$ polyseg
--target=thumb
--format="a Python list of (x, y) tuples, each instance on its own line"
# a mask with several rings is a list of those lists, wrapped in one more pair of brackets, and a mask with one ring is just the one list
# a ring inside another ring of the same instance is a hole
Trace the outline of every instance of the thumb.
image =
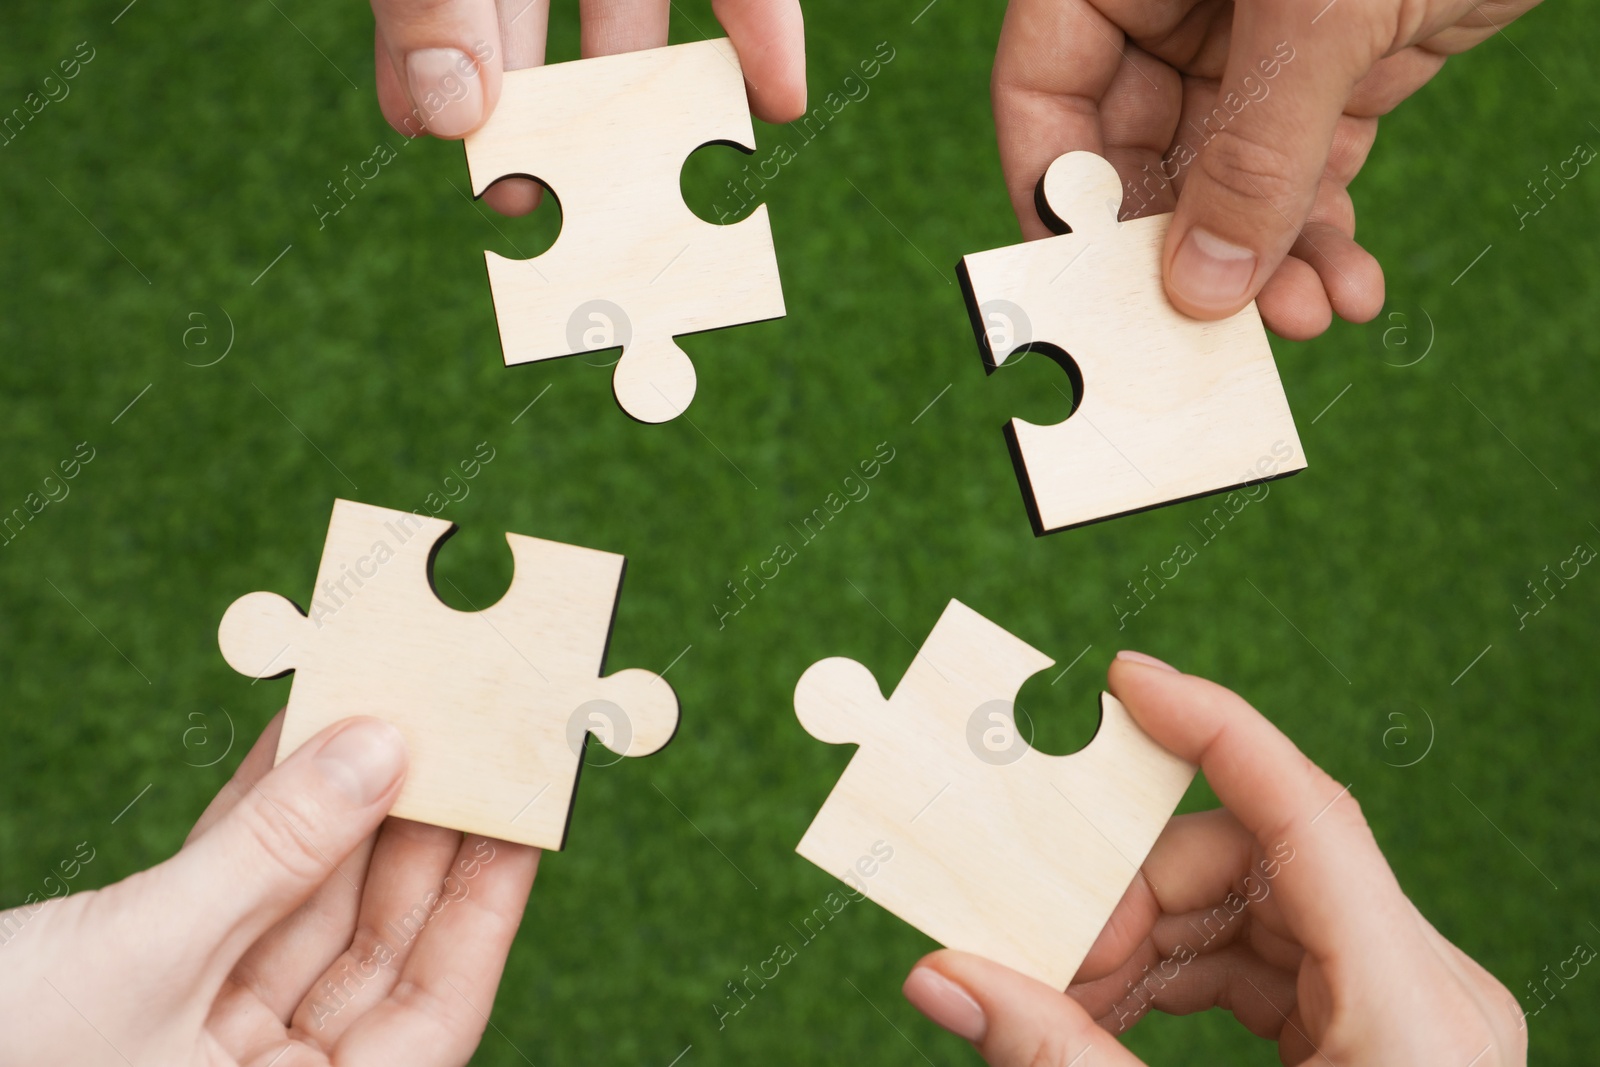
[(382, 821), (397, 797), (408, 759), (404, 739), (394, 726), (373, 718), (357, 718), (333, 725), (316, 735), (253, 786), (225, 816), (157, 870), (156, 896), (184, 917), (190, 944), (216, 947), (202, 965), (226, 973), (255, 941), (332, 877), (344, 877), (335, 869)]
[(902, 988), (908, 1000), (934, 1022), (973, 1043), (991, 1067), (1136, 1067), (1142, 1062), (1095, 1022), (1077, 1001), (1057, 990), (996, 963), (971, 954), (943, 949), (919, 960)]
[(1219, 319), (1235, 314), (1254, 299), (1288, 254), (1313, 205), (1340, 115), (1354, 86), (1376, 58), (1374, 33), (1331, 24), (1358, 11), (1331, 6), (1320, 26), (1310, 24), (1318, 4), (1288, 4), (1261, 0), (1234, 4), (1232, 44), (1215, 100), (1188, 108), (1175, 137), (1174, 161), (1188, 167), (1164, 249), (1164, 275), (1169, 298), (1180, 311), (1200, 319)]
[(494, 0), (371, 0), (377, 29), (376, 73), (379, 97), (386, 117), (400, 132), (413, 137), (424, 131), (445, 139), (459, 139), (483, 124), (498, 100), (504, 63), (499, 21)]

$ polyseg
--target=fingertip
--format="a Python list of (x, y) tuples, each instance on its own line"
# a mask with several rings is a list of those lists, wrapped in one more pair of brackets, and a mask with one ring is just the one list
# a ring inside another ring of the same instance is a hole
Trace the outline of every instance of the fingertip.
[(910, 1003), (936, 1024), (973, 1043), (981, 1042), (987, 1034), (988, 1022), (984, 1009), (969, 991), (938, 967), (951, 953), (945, 950), (925, 957), (915, 965), (903, 984), (902, 991)]
[(1228, 709), (1218, 707), (1217, 699), (1224, 694), (1233, 700), (1242, 700), (1226, 688), (1198, 676), (1153, 667), (1134, 660), (1117, 657), (1108, 671), (1108, 687), (1142, 729), (1163, 747), (1191, 763), (1196, 763), (1205, 746), (1226, 718)]
[(760, 120), (774, 124), (787, 124), (806, 115), (807, 99), (806, 89), (803, 78), (796, 83), (775, 85), (764, 89), (747, 79), (746, 84), (752, 112)]
[(542, 202), (542, 187), (538, 182), (524, 178), (506, 178), (492, 184), (482, 195), (482, 201), (499, 214), (509, 217), (519, 217), (532, 213)]
[(1169, 664), (1143, 653), (1130, 650), (1121, 650), (1113, 659), (1107, 669), (1108, 689), (1121, 701), (1121, 691), (1131, 685), (1136, 685), (1141, 676), (1151, 676), (1157, 679), (1164, 679), (1173, 675), (1183, 677), (1183, 673)]
[(1207, 227), (1196, 225), (1168, 236), (1168, 244), (1174, 248), (1167, 258), (1164, 279), (1169, 299), (1178, 310), (1196, 319), (1213, 320), (1226, 318), (1238, 312), (1254, 297), (1261, 258), (1254, 249), (1229, 239)]
[[(1090, 1063), (1126, 1064), (1137, 1062), (1104, 1030), (1100, 1029), (1082, 1005), (1059, 989), (977, 955), (945, 949), (920, 960), (907, 981), (907, 998), (934, 1022), (976, 1044), (983, 1057), (992, 1064), (1083, 1064)], [(1087, 1053), (1099, 1053), (1092, 1061)]]
[(1177, 668), (1151, 655), (1131, 649), (1124, 649), (1116, 653), (1115, 660), (1142, 666), (1155, 668), (1174, 673), (1180, 673)]
[(1353, 250), (1349, 257), (1352, 262), (1345, 268), (1341, 283), (1328, 287), (1332, 311), (1348, 322), (1360, 324), (1370, 322), (1382, 312), (1386, 296), (1386, 282), (1382, 268), (1377, 259), (1364, 249), (1352, 242)]
[(498, 102), (503, 60), (496, 9), (493, 3), (373, 3), (375, 22), (376, 77), (381, 107), (391, 126), (410, 137), (426, 132), (443, 140), (459, 140), (480, 127)]
[(806, 104), (804, 19), (798, 0), (715, 0), (712, 9), (735, 47), (744, 76), (752, 114), (763, 121), (782, 124), (794, 121), (806, 113)]
[[(1353, 239), (1353, 208), (1348, 208), (1348, 195), (1343, 194), (1344, 206), (1350, 213), (1344, 219), (1313, 219), (1306, 224), (1285, 262), (1294, 271), (1294, 261), (1302, 261), (1314, 271), (1329, 307), (1330, 321), (1333, 313), (1350, 322), (1368, 322), (1382, 310), (1384, 286), (1383, 271), (1376, 258)], [(1314, 284), (1308, 282), (1303, 287), (1309, 294)]]
[(345, 720), (327, 729), (309, 745), (312, 765), (328, 786), (353, 807), (364, 808), (396, 794), (409, 763), (409, 754), (404, 735), (393, 724), (377, 718), (362, 716)]
[(1286, 340), (1303, 341), (1314, 339), (1326, 331), (1332, 323), (1333, 310), (1323, 279), (1313, 267), (1297, 257), (1287, 257), (1264, 287), (1256, 301), (1265, 327)]
[[(482, 125), (488, 114), (488, 101), (484, 85), (485, 71), (456, 48), (423, 48), (412, 52), (405, 57), (405, 70), (407, 85), (413, 104), (424, 112), (424, 121), (429, 132), (440, 139), (460, 140)], [(473, 67), (470, 73), (461, 68), (469, 65)]]
[(411, 103), (394, 65), (391, 55), (380, 33), (375, 33), (375, 82), (380, 111), (387, 123), (397, 132), (411, 140), (425, 133), (419, 121), (411, 117)]

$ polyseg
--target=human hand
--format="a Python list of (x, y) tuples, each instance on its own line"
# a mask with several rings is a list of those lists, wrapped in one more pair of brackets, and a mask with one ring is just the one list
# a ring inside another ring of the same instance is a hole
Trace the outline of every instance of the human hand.
[[(486, 121), (499, 99), (502, 71), (541, 65), (544, 61), (549, 0), (371, 0), (376, 22), (376, 78), (379, 103), (385, 118), (401, 133), (413, 137), (425, 132), (446, 139), (462, 138)], [(713, 10), (739, 55), (753, 114), (769, 123), (789, 122), (805, 112), (803, 20), (798, 0), (713, 0)], [(581, 54), (585, 58), (666, 46), (670, 0), (581, 0)], [(538, 205), (540, 186), (525, 178), (507, 178), (490, 187), (482, 199), (504, 215), (523, 215)]]
[(1139, 1064), (1115, 1037), (1153, 1007), (1177, 1015), (1224, 1007), (1258, 1036), (1277, 1040), (1282, 1063), (1397, 1064), (1502, 1067), (1526, 1063), (1527, 1031), (1517, 1000), (1496, 979), (1437, 932), (1403, 893), (1354, 799), (1243, 699), (1223, 687), (1139, 656), (1122, 652), (1110, 668), (1110, 688), (1153, 740), (1200, 767), (1226, 808), (1175, 817), (1164, 830), (1065, 994), (977, 956), (942, 950), (920, 960), (904, 984), (907, 997), (935, 1022), (969, 1040), (994, 1067), (1052, 1064)]
[(273, 770), (281, 714), (262, 735), (175, 857), (119, 883), (0, 914), (0, 999), (9, 1021), (0, 1030), (0, 1062), (119, 1067), (267, 1067), (463, 1065), (481, 1038), (538, 863), (539, 850), (385, 817), (398, 793), (408, 758), (399, 731), (374, 719), (347, 720), (319, 733)]
[(1006, 14), (993, 73), (992, 91), (1002, 168), (1026, 238), (1048, 234), (1034, 207), (1034, 189), (1051, 160), (1069, 150), (1094, 150), (1114, 164), (1124, 181), (1123, 218), (1176, 210), (1161, 259), (1167, 294), (1176, 308), (1201, 320), (1229, 317), (1255, 298), (1266, 326), (1288, 339), (1310, 339), (1327, 329), (1333, 313), (1360, 323), (1375, 317), (1384, 301), (1380, 264), (1354, 240), (1355, 215), (1347, 187), (1365, 162), (1381, 117), (1427, 82), (1451, 55), (1466, 51), (1536, 4), (1539, 0), (1184, 0), (1153, 4), (1140, 0), (1012, 0)]

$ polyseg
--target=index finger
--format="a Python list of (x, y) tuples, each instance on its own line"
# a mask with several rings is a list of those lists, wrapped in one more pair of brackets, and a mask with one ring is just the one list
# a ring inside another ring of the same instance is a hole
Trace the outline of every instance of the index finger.
[(1138, 723), (1158, 744), (1201, 767), (1211, 788), (1269, 856), (1275, 857), (1274, 887), (1284, 918), (1307, 951), (1324, 960), (1338, 954), (1342, 945), (1386, 945), (1411, 924), (1405, 922), (1410, 907), (1349, 789), (1334, 780), (1304, 755), (1293, 742), (1239, 696), (1217, 684), (1164, 667), (1119, 657), (1109, 670), (1110, 688)]
[(744, 74), (752, 112), (760, 119), (774, 123), (790, 122), (804, 114), (806, 105), (805, 62), (803, 18), (798, 0), (713, 0), (713, 10), (737, 51)]
[(1126, 40), (1124, 32), (1085, 0), (1013, 0), (1006, 12), (997, 49), (991, 91), (1002, 171), (1025, 237), (1031, 239), (1049, 234), (1033, 205), (1034, 189), (1050, 162), (1064, 152), (1081, 149), (1104, 155), (1099, 106), (1121, 64)]

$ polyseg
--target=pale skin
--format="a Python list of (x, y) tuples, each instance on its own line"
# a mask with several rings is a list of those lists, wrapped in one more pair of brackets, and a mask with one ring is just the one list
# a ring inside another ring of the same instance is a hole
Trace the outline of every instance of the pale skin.
[(1140, 1064), (1116, 1038), (1151, 1009), (1184, 1015), (1222, 1006), (1257, 1036), (1276, 1042), (1282, 1063), (1362, 1067), (1392, 1064), (1503, 1067), (1526, 1064), (1527, 1030), (1520, 1006), (1505, 987), (1434, 928), (1404, 893), (1347, 787), (1311, 763), (1285, 735), (1235, 693), (1140, 654), (1122, 652), (1109, 670), (1109, 687), (1151, 738), (1200, 767), (1224, 808), (1173, 818), (1155, 845), (1065, 993), (976, 956), (941, 950), (919, 961), (904, 984), (905, 995), (930, 1019), (968, 1040), (993, 1067)]
[(408, 754), (397, 730), (374, 719), (352, 719), (323, 730), (273, 770), (281, 716), (268, 727), (173, 859), (104, 888), (1, 914), (0, 1001), (13, 1024), (0, 1028), (0, 1062), (85, 1067), (326, 1067), (462, 1067), (478, 1045), (538, 866), (539, 850), (386, 817), (403, 781)]
[[(376, 26), (376, 78), (379, 103), (387, 120), (401, 133), (460, 139), (483, 123), (499, 99), (503, 73), (544, 63), (549, 0), (371, 0)], [(740, 57), (752, 112), (766, 122), (790, 122), (805, 112), (804, 33), (799, 0), (713, 0), (713, 11)], [(581, 55), (585, 58), (666, 46), (671, 0), (580, 0)], [(505, 215), (522, 215), (536, 208), (541, 187), (525, 178), (504, 179), (485, 192), (483, 200)]]
[[(216, 1067), (452, 1067), (467, 1064), (483, 1033), (537, 867), (539, 851), (385, 817), (402, 784), (407, 757), (397, 731), (375, 720), (357, 719), (325, 729), (273, 770), (279, 720), (270, 725), (174, 859), (110, 886), (0, 914), (0, 1001), (16, 1023), (0, 1029), (3, 1062)], [(1526, 1026), (1516, 1001), (1491, 975), (1438, 933), (1404, 894), (1353, 798), (1239, 696), (1136, 653), (1121, 653), (1110, 670), (1110, 689), (1155, 741), (1200, 766), (1225, 808), (1173, 819), (1156, 844), (1065, 994), (979, 957), (944, 950), (920, 960), (905, 983), (905, 995), (934, 1021), (969, 1040), (994, 1067), (1140, 1063), (1115, 1037), (1151, 1008), (1180, 1015), (1221, 1005), (1259, 1036), (1276, 1041), (1283, 1063), (1520, 1065), (1526, 1062)]]
[(1109, 158), (1124, 179), (1124, 217), (1176, 211), (1162, 258), (1167, 294), (1178, 309), (1202, 320), (1228, 317), (1256, 298), (1265, 325), (1288, 339), (1310, 339), (1327, 329), (1334, 313), (1356, 323), (1372, 319), (1384, 305), (1384, 278), (1378, 262), (1355, 240), (1355, 212), (1347, 188), (1368, 158), (1381, 117), (1424, 85), (1451, 56), (1477, 45), (1536, 4), (1535, 0), (1236, 0), (1012, 0), (1006, 15), (991, 81), (1004, 178), (1026, 237), (1048, 234), (1033, 205), (1034, 188), (1051, 160), (1065, 151), (1090, 150)]
[[(396, 731), (372, 719), (330, 726), (274, 770), (275, 720), (172, 860), (109, 886), (7, 913), (0, 1001), (23, 1024), (0, 1028), (0, 1059), (25, 1063), (252, 1065), (466, 1064), (479, 1041), (537, 869), (539, 851), (385, 817), (402, 784), (407, 757)], [(1172, 820), (1065, 995), (979, 958), (944, 951), (921, 960), (906, 982), (907, 997), (997, 1065), (1139, 1062), (1112, 1036), (1151, 1008), (1183, 1014), (1220, 1004), (1279, 1047), (1283, 1062), (1524, 1064), (1527, 1030), (1510, 992), (1433, 928), (1400, 889), (1354, 800), (1234, 693), (1135, 656), (1114, 663), (1109, 685), (1151, 737), (1201, 766), (1225, 808)], [(1182, 125), (1234, 91), (1253, 97), (1141, 212), (1177, 210), (1163, 265), (1173, 303), (1198, 318), (1224, 317), (1258, 296), (1264, 320), (1285, 337), (1313, 337), (1337, 314), (1361, 322), (1382, 307), (1382, 270), (1356, 242), (1347, 186), (1367, 157), (1379, 117), (1427, 81), (1448, 56), (1482, 41), (1535, 2), (1344, 0), (1318, 15), (1321, 4), (1017, 0), (1008, 13), (994, 77), (996, 119), (1008, 185), (1027, 236), (1043, 236), (1031, 189), (1055, 154), (1083, 147), (1108, 156), (1131, 186), (1176, 147)], [(502, 71), (543, 62), (546, 0), (374, 0), (379, 100), (397, 129), (457, 139), (480, 125), (498, 98)], [(755, 114), (788, 122), (805, 110), (803, 29), (795, 0), (722, 0), (716, 14), (739, 49)], [(665, 45), (666, 0), (591, 0), (582, 5), (584, 56)], [(1242, 79), (1282, 39), (1315, 62), (1281, 63), (1269, 97), (1248, 91)], [(1250, 901), (1222, 935), (1192, 947), (1193, 920), (1244, 896)], [(508, 214), (532, 210), (538, 188), (512, 180), (485, 197)], [(1197, 228), (1210, 261), (1184, 253)]]
[[(1070, 150), (1092, 150), (1111, 160), (1125, 181), (1124, 218), (1175, 211), (1162, 259), (1167, 294), (1177, 308), (1199, 319), (1223, 319), (1256, 299), (1265, 325), (1287, 339), (1307, 340), (1325, 331), (1335, 314), (1358, 323), (1374, 318), (1384, 305), (1383, 269), (1355, 239), (1355, 213), (1348, 189), (1373, 147), (1379, 119), (1432, 78), (1448, 58), (1489, 39), (1539, 0), (1039, 0), (1013, 0), (1007, 11), (991, 84), (1004, 179), (1026, 238), (1049, 234), (1034, 206), (1034, 189), (1051, 159)], [(482, 124), (498, 99), (502, 71), (543, 63), (549, 0), (371, 0), (376, 19), (377, 87), (384, 114), (401, 132), (459, 138)], [(740, 53), (753, 113), (769, 122), (793, 121), (805, 110), (804, 35), (798, 0), (717, 0), (713, 10)], [(588, 0), (580, 5), (584, 57), (665, 45), (669, 10), (667, 0)], [(491, 206), (513, 216), (533, 210), (541, 190), (526, 179), (506, 179), (484, 194)]]

